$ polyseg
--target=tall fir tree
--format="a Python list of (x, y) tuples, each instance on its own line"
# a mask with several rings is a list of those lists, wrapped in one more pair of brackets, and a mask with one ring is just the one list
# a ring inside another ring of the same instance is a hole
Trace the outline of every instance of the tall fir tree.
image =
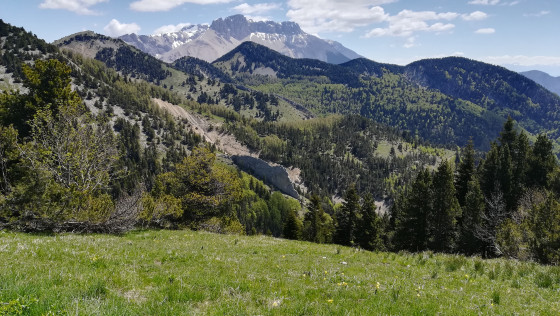
[(360, 210), (360, 214), (357, 227), (356, 242), (361, 248), (372, 251), (383, 250), (384, 246), (382, 238), (382, 224), (381, 219), (376, 212), (376, 208), (373, 197), (368, 193), (364, 198)]
[(305, 240), (320, 243), (325, 243), (325, 238), (323, 228), (323, 219), (324, 213), (319, 196), (313, 194), (308, 205), (308, 210), (304, 217), (303, 228), (303, 232)]
[(396, 221), (396, 230), (394, 240), (395, 248), (413, 251), (422, 251), (428, 249), (429, 229), (429, 218), (433, 208), (432, 177), (429, 171), (426, 169), (419, 173), (410, 188), (405, 197), (400, 204), (400, 210), (397, 211), (399, 217)]
[(465, 203), (465, 197), (468, 191), (468, 183), (472, 180), (475, 173), (475, 157), (474, 144), (471, 138), (463, 150), (462, 158), (457, 168), (457, 174), (455, 180), (455, 184), (457, 199), (460, 205), (463, 206)]
[(472, 179), (468, 184), (467, 194), (465, 196), (465, 203), (462, 208), (461, 224), (460, 229), (460, 233), (458, 245), (458, 250), (463, 253), (470, 255), (484, 252), (484, 244), (477, 236), (477, 231), (483, 223), (482, 218), (485, 208), (485, 201), (477, 179)]
[(440, 165), (434, 175), (432, 184), (433, 196), (433, 210), (429, 216), (430, 230), (430, 248), (436, 251), (450, 251), (455, 248), (458, 235), (457, 218), (461, 215), (461, 210), (456, 195), (454, 184), (453, 169), (451, 165), (448, 161), (444, 161)]
[(284, 222), (283, 233), (283, 237), (289, 239), (295, 240), (299, 240), (301, 238), (302, 224), (300, 220), (297, 215), (296, 211), (292, 209), (290, 209), (285, 224)]
[(534, 144), (530, 155), (527, 178), (529, 186), (534, 186), (548, 188), (548, 175), (552, 173), (556, 166), (556, 158), (553, 153), (553, 146), (551, 141), (544, 134), (540, 134)]
[[(509, 116), (506, 122), (505, 122), (501, 132), (500, 133), (499, 141), (501, 146), (504, 147), (507, 145), (509, 149), (513, 151), (515, 142), (516, 142), (517, 137), (517, 133), (515, 130), (515, 124), (514, 120), (510, 117)], [(512, 154), (511, 151), (510, 154)]]
[(359, 198), (354, 185), (351, 185), (346, 192), (345, 196), (345, 200), (342, 206), (336, 216), (337, 223), (336, 227), (335, 242), (342, 245), (350, 246), (354, 244), (356, 232), (357, 213), (358, 213), (360, 207), (359, 202)]

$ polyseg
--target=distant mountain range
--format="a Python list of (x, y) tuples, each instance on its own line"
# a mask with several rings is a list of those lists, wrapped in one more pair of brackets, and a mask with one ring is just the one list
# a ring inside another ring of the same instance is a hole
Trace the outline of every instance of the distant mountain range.
[(166, 62), (172, 62), (182, 57), (189, 56), (212, 62), (246, 41), (250, 41), (260, 44), (292, 58), (311, 58), (335, 64), (343, 63), (361, 56), (337, 42), (321, 39), (315, 36), (303, 32), (297, 23), (292, 22), (252, 21), (241, 15), (235, 15), (223, 19), (219, 18), (210, 25), (193, 25), (185, 27), (177, 32), (154, 35), (145, 35), (129, 34), (119, 37), (125, 42), (136, 47), (141, 50)]
[(560, 95), (560, 77), (554, 77), (544, 72), (536, 70), (522, 72), (520, 73), (528, 78), (533, 80), (549, 90), (559, 95)]

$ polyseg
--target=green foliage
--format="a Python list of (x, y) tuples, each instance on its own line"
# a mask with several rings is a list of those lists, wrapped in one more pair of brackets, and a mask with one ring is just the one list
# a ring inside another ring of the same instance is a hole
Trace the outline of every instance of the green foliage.
[(288, 239), (297, 240), (301, 239), (302, 231), (303, 227), (301, 226), (303, 225), (301, 221), (298, 217), (295, 211), (293, 209), (289, 211), (286, 222), (285, 221), (283, 232), (283, 237)]
[(475, 175), (475, 156), (474, 145), (471, 139), (467, 144), (462, 153), (461, 160), (457, 167), (457, 172), (454, 183), (456, 190), (457, 199), (460, 205), (463, 206), (465, 205), (465, 197), (468, 191), (468, 185)]
[[(304, 182), (311, 192), (316, 192), (321, 195), (341, 195), (354, 183), (358, 194), (371, 193), (377, 198), (384, 198), (402, 185), (411, 181), (420, 168), (434, 165), (440, 155), (445, 154), (443, 150), (428, 152), (419, 146), (423, 142), (410, 139), (409, 135), (356, 115), (342, 117), (338, 115), (298, 122), (277, 124), (236, 118), (232, 118), (226, 128), (234, 134), (236, 138), (252, 149), (261, 153), (262, 158), (287, 166), (293, 166), (301, 169)], [(384, 153), (381, 147), (388, 144), (401, 144), (402, 151), (396, 157)]]
[(357, 222), (356, 233), (356, 242), (361, 248), (372, 251), (377, 251), (384, 250), (385, 246), (382, 237), (384, 232), (383, 231), (382, 220), (376, 212), (376, 207), (372, 195), (366, 195), (363, 200), (362, 204), (359, 211), (359, 218)]
[(181, 207), (181, 200), (178, 198), (171, 195), (165, 194), (155, 197), (145, 192), (142, 197), (142, 211), (139, 215), (139, 219), (149, 224), (166, 227), (172, 220), (175, 220), (181, 217), (183, 213), (183, 209)]
[(540, 262), (557, 265), (560, 264), (560, 202), (557, 201), (553, 195), (549, 195), (545, 201), (532, 210), (529, 218), (532, 235), (530, 242), (530, 246), (533, 253)]
[(310, 200), (307, 210), (307, 212), (304, 217), (303, 226), (303, 238), (306, 240), (318, 243), (328, 243), (332, 242), (332, 237), (334, 230), (334, 225), (332, 219), (329, 214), (325, 213), (318, 196), (317, 195), (313, 195)]
[(422, 251), (427, 249), (429, 242), (430, 225), (429, 221), (432, 213), (433, 205), (432, 176), (427, 169), (420, 172), (402, 200), (395, 204), (392, 212), (395, 217), (395, 233), (394, 242), (397, 249), (404, 249), (412, 251)]
[(0, 316), (27, 315), (30, 310), (30, 306), (38, 302), (38, 300), (36, 299), (17, 298), (6, 303), (0, 303)]
[(461, 216), (461, 209), (457, 200), (454, 184), (453, 168), (448, 161), (442, 162), (433, 176), (432, 188), (433, 200), (432, 212), (428, 215), (430, 226), (430, 249), (437, 251), (449, 251), (455, 248), (458, 235), (457, 219)]
[[(106, 221), (114, 210), (113, 202), (106, 193), (114, 172), (113, 167), (118, 157), (111, 131), (104, 121), (92, 117), (86, 113), (80, 98), (70, 87), (70, 68), (57, 60), (42, 61), (38, 59), (33, 67), (24, 66), (25, 86), (29, 89), (28, 93), (19, 97), (18, 104), (24, 104), (32, 118), (28, 121), (26, 116), (18, 117), (20, 126), (25, 126), (22, 131), (29, 134), (28, 142), (22, 145), (15, 145), (17, 134), (8, 128), (2, 138), (2, 147), (6, 154), (2, 159), (4, 175), (3, 194), (11, 193), (8, 204), (3, 209), (11, 210), (7, 217), (17, 217), (21, 220), (38, 220), (57, 223), (72, 221), (98, 223)], [(24, 174), (17, 169), (28, 170)], [(21, 152), (16, 154), (15, 147)], [(14, 105), (10, 103), (3, 107)], [(20, 213), (24, 208), (26, 213)]]
[(485, 209), (485, 203), (484, 196), (480, 188), (478, 179), (474, 179), (468, 182), (464, 205), (462, 208), (462, 212), (459, 242), (459, 249), (466, 254), (482, 253), (484, 249), (484, 243), (479, 239), (478, 230), (483, 224), (483, 216)]
[(175, 171), (162, 174), (157, 177), (153, 193), (156, 196), (168, 195), (181, 200), (182, 217), (184, 222), (197, 222), (214, 216), (218, 216), (230, 214), (231, 210), (231, 205), (241, 197), (241, 188), (237, 175), (225, 167), (215, 163), (216, 156), (206, 147), (201, 146), (194, 148), (192, 153), (181, 162), (175, 166)]
[(337, 225), (336, 226), (336, 231), (334, 241), (339, 244), (348, 246), (355, 245), (357, 234), (357, 217), (360, 207), (359, 201), (360, 197), (358, 195), (354, 186), (353, 185), (345, 192), (344, 201), (336, 214)]
[[(183, 315), (202, 314), (302, 315), (377, 314), (397, 315), (448, 314), (462, 315), (466, 312), (505, 315), (531, 313), (554, 316), (558, 310), (558, 268), (514, 260), (499, 259), (485, 260), (478, 257), (464, 257), (426, 252), (418, 254), (359, 251), (348, 247), (278, 239), (265, 236), (220, 235), (186, 230), (139, 230), (118, 236), (101, 234), (66, 234), (46, 235), (0, 232), (0, 249), (2, 249), (0, 308), (19, 298), (21, 304), (29, 307), (23, 314), (33, 315), (102, 314), (132, 315), (145, 314)], [(493, 292), (499, 293), (499, 305), (493, 301)], [(476, 270), (475, 263), (480, 261), (485, 268)], [(488, 274), (499, 270), (493, 280)], [(437, 278), (429, 277), (437, 270)], [(73, 260), (67, 260), (70, 253)]]

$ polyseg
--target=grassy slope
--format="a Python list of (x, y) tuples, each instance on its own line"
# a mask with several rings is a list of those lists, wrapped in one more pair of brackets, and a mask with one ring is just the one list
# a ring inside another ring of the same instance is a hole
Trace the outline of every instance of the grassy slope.
[(121, 237), (104, 235), (69, 235), (41, 236), (0, 232), (0, 303), (18, 299), (29, 304), (29, 314), (42, 314), (49, 311), (78, 315), (121, 315), (148, 314), (167, 315), (218, 314), (222, 315), (257, 314), (297, 315), (334, 314), (471, 314), (555, 314), (559, 313), (560, 268), (544, 267), (536, 264), (502, 260), (485, 260), (448, 255), (372, 253), (331, 245), (318, 245), (259, 236), (249, 237), (180, 231), (139, 231)]

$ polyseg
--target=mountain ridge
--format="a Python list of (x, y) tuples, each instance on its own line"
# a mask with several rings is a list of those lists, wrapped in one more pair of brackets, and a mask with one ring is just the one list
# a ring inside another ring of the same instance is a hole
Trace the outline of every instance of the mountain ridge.
[(252, 41), (268, 47), (293, 58), (312, 58), (338, 64), (357, 58), (361, 56), (337, 42), (329, 40), (324, 40), (304, 32), (297, 23), (287, 21), (279, 23), (271, 21), (252, 21), (241, 15), (234, 15), (224, 18), (215, 19), (210, 25), (194, 25), (185, 27), (177, 32), (154, 35), (145, 35), (129, 34), (118, 37), (126, 42), (166, 62), (171, 62), (182, 57), (189, 56), (195, 57), (212, 62), (245, 41)]
[(560, 76), (556, 77), (552, 76), (545, 72), (537, 70), (533, 70), (531, 71), (519, 72), (524, 76), (536, 82), (546, 88), (552, 92), (557, 93), (555, 94), (560, 95)]

